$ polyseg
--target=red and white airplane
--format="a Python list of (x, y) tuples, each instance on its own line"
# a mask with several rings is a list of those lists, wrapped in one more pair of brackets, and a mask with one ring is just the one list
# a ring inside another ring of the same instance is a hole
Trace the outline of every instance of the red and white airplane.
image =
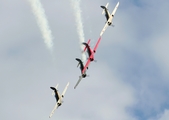
[(85, 52), (87, 48), (87, 52), (89, 57), (86, 63), (86, 65), (85, 65), (83, 70), (82, 71), (82, 72), (87, 71), (85, 70), (89, 68), (88, 67), (90, 63), (90, 62), (95, 61), (94, 57), (94, 53), (95, 54), (99, 44), (101, 40), (101, 38), (100, 36), (93, 50), (91, 49), (89, 45), (90, 41), (90, 40), (89, 38), (88, 43), (81, 43), (85, 45), (84, 52)]
[(89, 57), (85, 65), (86, 66), (84, 66), (82, 61), (80, 59), (76, 58), (76, 60), (80, 63), (77, 65), (80, 65), (81, 72), (81, 76), (79, 76), (79, 79), (74, 88), (75, 89), (81, 80), (81, 79), (86, 77), (87, 76), (86, 73), (87, 68), (88, 69), (90, 62), (95, 61), (94, 57), (94, 53), (96, 53), (96, 51), (101, 40), (101, 38), (100, 36), (93, 50), (91, 49), (89, 45), (90, 41), (90, 38), (87, 43), (81, 43), (85, 45), (84, 51), (83, 51), (84, 53), (87, 49), (87, 52), (89, 56)]
[(116, 12), (117, 9), (119, 5), (119, 2), (118, 2), (115, 7), (111, 14), (109, 12), (107, 8), (109, 4), (108, 2), (106, 5), (107, 6), (99, 6), (104, 9), (103, 10), (102, 14), (106, 13), (105, 14), (106, 20), (107, 20), (105, 25), (103, 29), (100, 34), (101, 37), (102, 35), (107, 28), (107, 27), (112, 25), (113, 23), (113, 21), (112, 21)]

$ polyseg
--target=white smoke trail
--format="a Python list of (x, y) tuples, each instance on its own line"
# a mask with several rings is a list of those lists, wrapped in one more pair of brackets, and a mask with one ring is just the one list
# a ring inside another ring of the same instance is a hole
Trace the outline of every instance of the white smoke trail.
[[(72, 5), (73, 7), (76, 20), (77, 32), (79, 36), (79, 40), (81, 51), (83, 51), (84, 47), (82, 44), (84, 41), (85, 43), (84, 33), (83, 29), (83, 25), (81, 13), (80, 4), (81, 0), (71, 0)], [(85, 61), (86, 60), (86, 56), (84, 52), (82, 54), (82, 61)]]
[(48, 24), (48, 22), (47, 18), (45, 14), (45, 11), (40, 1), (41, 0), (29, 0), (30, 4), (31, 4), (32, 10), (36, 18), (38, 25), (40, 29), (45, 43), (52, 53), (53, 44), (53, 40), (51, 39), (53, 39), (50, 28)]

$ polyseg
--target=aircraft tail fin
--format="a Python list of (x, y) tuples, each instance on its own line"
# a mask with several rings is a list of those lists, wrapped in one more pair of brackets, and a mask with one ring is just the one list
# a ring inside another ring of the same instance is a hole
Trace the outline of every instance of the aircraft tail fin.
[(68, 82), (65, 88), (62, 93), (62, 96), (63, 98), (69, 85), (69, 82)]
[(80, 64), (81, 63), (83, 62), (78, 58), (75, 59), (79, 62), (78, 63), (77, 68)]
[[(58, 83), (55, 88), (57, 91), (57, 89), (59, 85)], [(52, 95), (55, 95), (54, 91), (53, 90)]]
[(78, 58), (75, 59), (79, 62), (78, 63), (77, 68), (80, 64), (80, 59)]
[(102, 14), (106, 13), (105, 12), (105, 8), (106, 10), (109, 4), (108, 2), (106, 5), (107, 6), (101, 6), (101, 8), (103, 8)]
[[(86, 45), (83, 52), (85, 52), (87, 48)], [(90, 38), (87, 43), (89, 46), (90, 42)]]

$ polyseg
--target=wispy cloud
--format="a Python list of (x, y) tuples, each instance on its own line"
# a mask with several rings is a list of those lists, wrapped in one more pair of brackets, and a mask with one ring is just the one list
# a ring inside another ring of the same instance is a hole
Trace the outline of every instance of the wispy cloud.
[(163, 113), (160, 113), (153, 117), (147, 120), (169, 120), (169, 110), (167, 109), (165, 109)]
[[(83, 26), (82, 17), (81, 12), (82, 14), (81, 10), (80, 5), (81, 0), (71, 0), (72, 6), (74, 10), (75, 19), (76, 19), (77, 32), (79, 36), (79, 42), (81, 50), (82, 51), (83, 51), (83, 47), (84, 48), (82, 44), (84, 41), (85, 43), (84, 33)], [(85, 61), (86, 60), (86, 56), (85, 53), (82, 53), (82, 61)]]
[(52, 40), (53, 38), (51, 30), (49, 26), (47, 18), (45, 14), (45, 11), (40, 1), (41, 0), (29, 0), (30, 4), (31, 4), (32, 10), (36, 18), (38, 25), (40, 29), (45, 43), (48, 48), (48, 50), (49, 48), (51, 52), (52, 51), (53, 45), (53, 40)]

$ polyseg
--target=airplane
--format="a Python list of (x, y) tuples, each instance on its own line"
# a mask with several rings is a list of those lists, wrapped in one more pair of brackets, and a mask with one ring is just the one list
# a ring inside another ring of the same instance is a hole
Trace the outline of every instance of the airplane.
[(106, 5), (107, 6), (99, 6), (104, 9), (103, 10), (102, 14), (106, 13), (105, 14), (105, 18), (106, 16), (107, 21), (104, 27), (103, 28), (103, 29), (100, 34), (101, 37), (102, 35), (107, 28), (109, 26), (113, 26), (112, 23), (113, 25), (112, 19), (113, 21), (114, 16), (119, 5), (119, 2), (118, 2), (115, 7), (112, 13), (110, 14), (107, 8), (109, 4), (108, 2)]
[[(78, 65), (80, 65), (81, 75), (80, 77), (79, 75), (79, 79), (74, 87), (75, 90), (77, 86), (80, 82), (81, 80), (81, 79), (86, 77), (87, 75), (86, 76), (86, 71), (87, 70), (83, 71), (84, 70), (84, 66), (82, 61), (78, 58), (75, 59), (80, 63)], [(77, 66), (77, 67), (78, 67), (79, 66)]]
[(90, 41), (90, 38), (88, 42), (89, 43), (81, 43), (86, 46), (85, 47), (84, 52), (87, 48), (87, 52), (89, 57), (85, 66), (83, 67), (85, 68), (81, 71), (84, 72), (87, 68), (88, 70), (88, 67), (90, 63), (90, 62), (95, 61), (96, 61), (94, 58), (94, 54), (95, 54), (99, 44), (101, 40), (101, 38), (100, 36), (93, 50), (91, 49), (89, 45)]
[(57, 89), (58, 85), (57, 83), (56, 87), (49, 87), (53, 90), (52, 95), (55, 95), (56, 101), (56, 103), (50, 115), (49, 114), (49, 118), (51, 118), (54, 112), (58, 107), (62, 105), (63, 101), (63, 98), (67, 89), (69, 85), (69, 81), (66, 86), (61, 95), (59, 93)]
[(83, 43), (81, 44), (85, 45), (84, 51), (83, 51), (84, 53), (87, 49), (87, 52), (89, 56), (89, 57), (85, 65), (86, 66), (84, 66), (82, 61), (80, 59), (76, 58), (76, 59), (79, 63), (78, 66), (80, 63), (81, 74), (83, 75), (79, 76), (79, 79), (74, 88), (75, 89), (80, 82), (83, 77), (84, 79), (87, 75), (86, 74), (86, 68), (87, 70), (91, 61), (95, 61), (94, 58), (94, 53), (96, 53), (96, 51), (101, 40), (101, 38), (100, 36), (93, 50), (91, 49), (89, 45), (90, 41), (90, 38), (87, 43)]

